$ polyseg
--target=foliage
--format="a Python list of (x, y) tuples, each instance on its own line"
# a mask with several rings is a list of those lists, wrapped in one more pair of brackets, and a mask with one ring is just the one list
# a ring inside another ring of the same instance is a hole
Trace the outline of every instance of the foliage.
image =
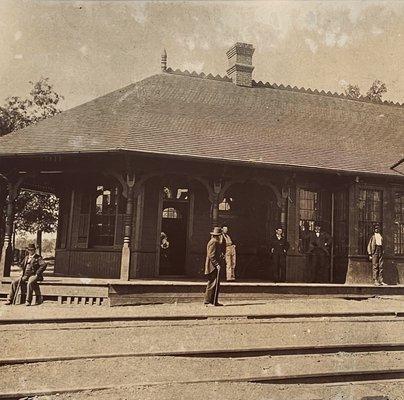
[(353, 85), (349, 84), (345, 89), (345, 95), (350, 98), (353, 99), (358, 99), (361, 95), (358, 85)]
[[(387, 88), (385, 84), (379, 80), (375, 80), (367, 92), (365, 98), (369, 99), (369, 100), (377, 102), (382, 100), (383, 94), (387, 92)], [(349, 98), (354, 99), (358, 99), (362, 96), (359, 86), (357, 85), (348, 84), (345, 89), (345, 95)]]
[(379, 80), (375, 80), (372, 84), (368, 91), (366, 95), (367, 98), (373, 101), (381, 101), (382, 99), (383, 94), (387, 92), (387, 88), (385, 84)]
[(22, 190), (16, 201), (15, 227), (18, 232), (25, 231), (32, 233), (39, 231), (50, 233), (55, 231), (56, 229), (58, 217), (58, 200), (54, 195), (45, 193), (32, 192), (28, 190)]
[[(5, 103), (0, 109), (0, 137), (9, 133), (40, 121), (61, 112), (59, 105), (63, 97), (53, 89), (53, 85), (49, 83), (49, 78), (42, 78), (36, 83), (30, 82), (32, 87), (26, 99), (15, 96), (7, 98)], [(55, 196), (51, 194), (32, 192), (23, 189), (18, 197), (16, 204), (16, 229), (19, 231), (25, 230), (32, 233), (37, 231), (54, 232), (56, 227), (58, 211), (58, 202)]]
[[(54, 255), (55, 250), (56, 246), (56, 239), (54, 238), (45, 238), (44, 240), (43, 238), (42, 251), (43, 255)], [(31, 238), (29, 238), (26, 234), (22, 233), (19, 233), (16, 238), (16, 244), (15, 248), (18, 249), (22, 250), (26, 248), (30, 243), (34, 243), (36, 241)]]
[(49, 78), (41, 78), (37, 83), (29, 82), (32, 86), (28, 97), (24, 99), (16, 96), (8, 97), (4, 105), (0, 109), (0, 137), (16, 130), (20, 129), (56, 114), (60, 112), (59, 104), (63, 97), (54, 91), (53, 87), (49, 82)]

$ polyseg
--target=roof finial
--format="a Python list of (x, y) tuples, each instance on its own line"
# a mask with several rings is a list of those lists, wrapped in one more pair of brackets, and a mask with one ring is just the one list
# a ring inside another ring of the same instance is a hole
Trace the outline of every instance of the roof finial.
[(161, 69), (164, 73), (166, 71), (167, 67), (167, 53), (165, 49), (164, 48), (161, 56)]

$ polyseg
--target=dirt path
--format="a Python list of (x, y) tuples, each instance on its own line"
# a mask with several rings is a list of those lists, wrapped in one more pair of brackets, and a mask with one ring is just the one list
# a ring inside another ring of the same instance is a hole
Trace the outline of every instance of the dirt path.
[(139, 353), (181, 351), (236, 349), (289, 346), (311, 346), (365, 343), (404, 343), (404, 320), (349, 321), (318, 321), (266, 323), (260, 322), (219, 322), (211, 324), (203, 321), (191, 323), (155, 325), (135, 327), (122, 324), (118, 327), (99, 327), (95, 329), (71, 329), (49, 330), (25, 330), (21, 327), (15, 327), (11, 330), (1, 330), (3, 348), (1, 359), (13, 358), (42, 357), (90, 354)]

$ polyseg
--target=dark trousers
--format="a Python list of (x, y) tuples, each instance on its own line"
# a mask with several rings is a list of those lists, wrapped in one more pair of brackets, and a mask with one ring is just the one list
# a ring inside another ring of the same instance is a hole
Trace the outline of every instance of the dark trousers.
[(205, 293), (204, 300), (205, 303), (216, 304), (218, 303), (218, 299), (220, 286), (220, 270), (216, 269), (216, 270), (207, 275), (206, 276), (208, 280)]
[(383, 282), (383, 261), (384, 263), (383, 256), (383, 250), (382, 246), (376, 246), (375, 252), (372, 256), (372, 262), (373, 280), (380, 283)]
[(329, 258), (328, 254), (324, 251), (319, 249), (315, 250), (311, 253), (310, 259), (311, 265), (312, 263), (313, 273), (312, 282), (316, 282), (319, 283), (328, 281), (327, 277), (329, 268)]
[(31, 303), (33, 295), (33, 292), (35, 292), (36, 298), (37, 300), (41, 298), (41, 293), (40, 288), (38, 282), (38, 275), (34, 275), (28, 278), (26, 277), (20, 278), (12, 282), (10, 291), (9, 296), (9, 301), (13, 301), (18, 286), (21, 281), (20, 289), (25, 289), (26, 285), (26, 301)]
[(278, 282), (285, 282), (286, 278), (286, 255), (283, 253), (276, 253), (272, 254), (272, 265), (274, 269), (277, 279)]

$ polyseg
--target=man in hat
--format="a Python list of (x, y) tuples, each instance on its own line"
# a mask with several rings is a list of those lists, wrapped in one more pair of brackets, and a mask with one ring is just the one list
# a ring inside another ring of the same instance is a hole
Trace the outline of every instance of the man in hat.
[(222, 230), (222, 235), (224, 251), (226, 264), (226, 278), (229, 282), (229, 280), (235, 280), (236, 253), (236, 247), (233, 242), (228, 232), (228, 227), (223, 225)]
[(325, 275), (328, 271), (329, 267), (330, 249), (332, 244), (332, 240), (331, 236), (327, 233), (322, 231), (320, 225), (316, 224), (314, 231), (310, 233), (309, 247), (310, 261), (312, 264), (314, 271), (313, 282), (323, 282), (325, 278)]
[(273, 267), (277, 273), (279, 283), (280, 282), (285, 282), (286, 278), (286, 255), (289, 248), (289, 244), (287, 240), (283, 237), (283, 229), (279, 226), (275, 231), (275, 233), (271, 239), (270, 244), (270, 250), (272, 261)]
[(205, 274), (208, 280), (204, 300), (204, 304), (207, 305), (222, 306), (218, 301), (220, 282), (220, 270), (222, 262), (224, 256), (222, 250), (221, 238), (222, 236), (222, 231), (220, 227), (215, 227), (211, 233), (211, 238), (207, 245), (207, 254), (205, 264)]
[(369, 255), (369, 258), (372, 263), (373, 280), (375, 285), (387, 285), (383, 281), (383, 238), (380, 232), (380, 225), (375, 225), (373, 229), (374, 233), (370, 238), (367, 248), (367, 251)]
[(27, 248), (28, 254), (23, 260), (20, 266), (22, 270), (22, 276), (18, 279), (12, 282), (8, 300), (5, 304), (8, 305), (13, 304), (14, 299), (17, 294), (17, 288), (26, 285), (26, 300), (25, 305), (30, 307), (34, 291), (35, 292), (37, 303), (41, 303), (42, 299), (38, 282), (43, 280), (43, 273), (45, 270), (47, 265), (40, 255), (36, 254), (36, 248), (34, 244), (29, 244)]

